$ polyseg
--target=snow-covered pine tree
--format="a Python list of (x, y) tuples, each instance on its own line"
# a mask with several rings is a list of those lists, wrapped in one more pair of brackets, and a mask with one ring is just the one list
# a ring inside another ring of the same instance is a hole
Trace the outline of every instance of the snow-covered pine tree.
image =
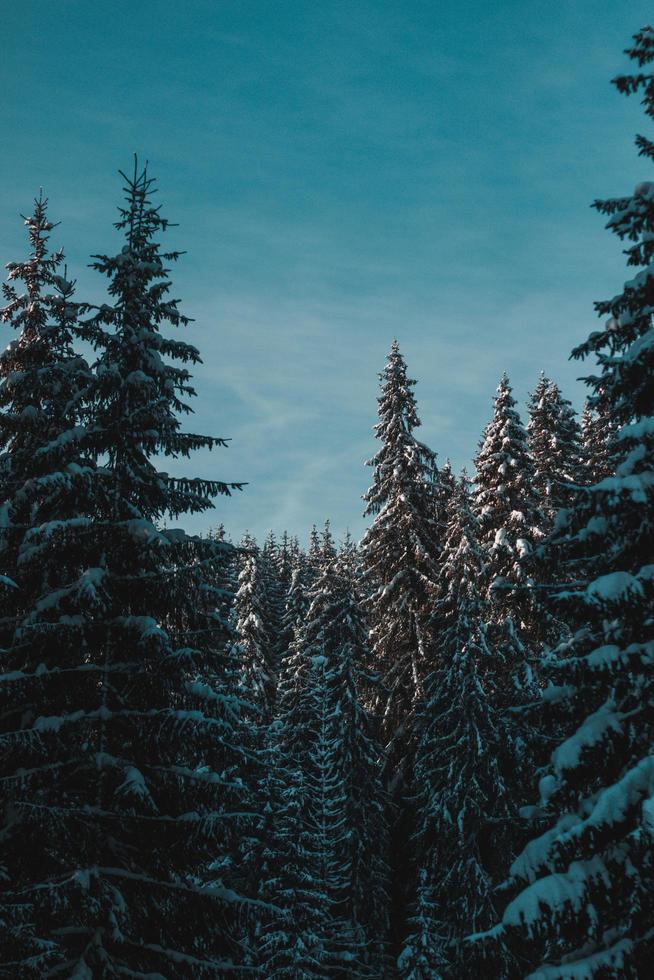
[(479, 538), (484, 554), (484, 592), (489, 601), (488, 621), (497, 624), (506, 634), (508, 642), (505, 657), (510, 685), (506, 688), (509, 701), (513, 695), (510, 690), (523, 684), (543, 623), (530, 588), (535, 583), (530, 571), (534, 546), (543, 539), (545, 520), (540, 499), (534, 484), (535, 472), (528, 448), (526, 432), (522, 425), (508, 378), (505, 373), (500, 381), (494, 403), (493, 417), (486, 427), (475, 461), (476, 474), (474, 478), (474, 508), (479, 519)]
[[(288, 554), (284, 556), (276, 540), (274, 533), (270, 531), (261, 550), (261, 563), (265, 596), (265, 623), (269, 638), (271, 667), (276, 678), (283, 653), (282, 642), (283, 624), (287, 592), (290, 585), (290, 560)], [(288, 586), (283, 584), (280, 572), (288, 576)]]
[(333, 558), (336, 552), (329, 519), (324, 522), (323, 530), (319, 532), (315, 524), (311, 528), (306, 558), (310, 575), (314, 579), (320, 575), (326, 566)]
[(509, 977), (508, 963), (483, 964), (475, 947), (464, 945), (464, 937), (491, 924), (495, 910), (494, 890), (506, 869), (502, 864), (516, 814), (507, 773), (512, 760), (506, 744), (510, 736), (495, 702), (494, 690), (498, 677), (497, 663), (503, 652), (494, 648), (485, 619), (486, 611), (482, 588), (484, 556), (478, 540), (478, 521), (470, 505), (466, 475), (454, 490), (439, 579), (439, 599), (436, 606), (440, 667), (427, 679), (427, 698), (417, 720), (418, 740), (415, 759), (415, 832), (411, 850), (417, 865), (417, 885), (410, 933), (398, 962), (402, 978), (450, 978), (454, 980), (484, 976)]
[[(55, 225), (47, 218), (47, 200), (41, 195), (34, 203), (34, 213), (25, 219), (31, 251), (27, 261), (9, 263), (0, 318), (19, 333), (0, 356), (0, 564), (3, 595), (3, 645), (0, 678), (0, 780), (2, 787), (0, 882), (0, 976), (42, 976), (57, 959), (57, 942), (43, 922), (34, 922), (36, 893), (24, 887), (32, 859), (29, 838), (50, 777), (65, 774), (43, 748), (32, 753), (33, 765), (23, 766), (22, 759), (29, 754), (29, 740), (39, 741), (37, 716), (56, 716), (64, 705), (71, 676), (67, 672), (66, 629), (38, 627), (38, 608), (47, 608), (62, 562), (70, 566), (74, 548), (68, 539), (65, 548), (43, 548), (37, 564), (31, 560), (31, 549), (38, 526), (51, 527), (50, 521), (83, 523), (95, 468), (83, 448), (82, 402), (92, 377), (88, 364), (73, 348), (79, 336), (78, 307), (73, 300), (74, 284), (67, 279), (62, 251), (50, 253), (48, 240)], [(22, 856), (13, 848), (23, 846)], [(59, 676), (51, 669), (60, 666)]]
[(125, 178), (127, 200), (117, 224), (126, 242), (117, 256), (98, 256), (93, 266), (108, 277), (111, 302), (98, 308), (85, 325), (101, 352), (91, 387), (85, 389), (87, 421), (79, 443), (103, 464), (90, 470), (79, 512), (35, 513), (21, 543), (18, 561), (29, 600), (3, 658), (3, 687), (15, 708), (3, 715), (2, 748), (4, 795), (2, 911), (25, 906), (20, 935), (14, 930), (2, 944), (4, 976), (43, 976), (43, 969), (18, 942), (31, 934), (49, 957), (48, 970), (78, 977), (149, 974), (202, 977), (226, 976), (239, 956), (235, 910), (238, 904), (238, 870), (233, 867), (238, 824), (245, 816), (238, 701), (225, 682), (232, 672), (224, 651), (224, 631), (203, 572), (227, 547), (156, 527), (163, 517), (210, 508), (212, 495), (230, 490), (223, 482), (170, 477), (156, 468), (152, 456), (187, 457), (194, 449), (218, 444), (222, 441), (180, 432), (180, 416), (192, 391), (185, 363), (199, 360), (195, 348), (164, 336), (159, 328), (188, 322), (170, 297), (167, 265), (178, 253), (162, 253), (158, 238), (168, 225), (149, 201), (153, 181), (135, 166), (134, 177)]
[[(312, 571), (307, 556), (297, 547), (292, 553), (291, 562), (291, 580), (285, 599), (284, 609), (282, 617), (278, 649), (278, 656), (280, 668), (283, 661), (288, 654), (298, 628), (303, 622), (310, 603), (310, 586), (312, 579)], [(282, 686), (288, 679), (288, 671), (279, 681)]]
[(523, 585), (527, 577), (522, 559), (531, 552), (534, 543), (542, 539), (544, 519), (540, 500), (535, 488), (535, 473), (528, 447), (526, 433), (519, 416), (508, 377), (504, 374), (499, 383), (494, 403), (493, 417), (487, 425), (475, 460), (474, 501), (480, 525), (480, 542), (484, 550), (487, 569), (487, 585), (491, 590), (500, 584)]
[(287, 531), (284, 531), (281, 539), (276, 558), (277, 573), (282, 594), (284, 601), (290, 587), (292, 574), (293, 560), (293, 545), (290, 537)]
[(251, 943), (251, 961), (260, 974), (272, 980), (298, 980), (302, 977), (324, 977), (323, 967), (314, 954), (320, 947), (319, 938), (328, 910), (327, 896), (315, 886), (320, 873), (313, 862), (312, 836), (307, 837), (302, 820), (302, 811), (306, 794), (302, 783), (302, 773), (289, 758), (285, 747), (284, 726), (281, 720), (275, 720), (264, 730), (261, 824), (257, 844), (257, 897), (260, 902), (253, 923)]
[(321, 560), (323, 567), (327, 566), (336, 555), (336, 549), (331, 529), (331, 521), (327, 519), (324, 525), (321, 537)]
[(307, 552), (307, 558), (310, 565), (316, 569), (320, 566), (322, 558), (322, 545), (321, 536), (315, 524), (313, 524), (309, 536), (309, 542)]
[[(654, 792), (654, 568), (654, 328), (652, 322), (654, 286), (654, 182), (640, 183), (632, 195), (594, 203), (597, 211), (609, 217), (608, 227), (627, 243), (627, 264), (640, 269), (612, 299), (596, 303), (597, 314), (606, 318), (605, 329), (594, 332), (572, 354), (579, 359), (596, 355), (600, 371), (586, 379), (598, 407), (615, 426), (615, 473), (577, 492), (551, 545), (569, 570), (568, 581), (551, 600), (568, 615), (574, 633), (552, 656), (547, 672), (553, 684), (548, 695), (557, 696), (567, 710), (568, 730), (540, 781), (540, 805), (534, 809), (539, 833), (512, 866), (512, 883), (518, 891), (506, 908), (496, 939), (512, 943), (532, 967), (531, 978), (640, 978), (649, 976), (654, 958), (654, 850), (652, 846), (652, 800)], [(619, 92), (642, 93), (646, 114), (654, 118), (654, 76), (643, 69), (654, 61), (654, 29), (647, 27), (637, 33), (627, 55), (637, 63), (636, 73), (619, 76), (614, 80)], [(642, 135), (636, 139), (641, 154), (654, 161), (654, 143)]]
[(243, 692), (247, 700), (251, 700), (257, 711), (257, 722), (262, 723), (270, 722), (273, 713), (276, 687), (276, 667), (272, 650), (273, 642), (267, 623), (268, 609), (266, 583), (263, 570), (263, 555), (255, 545), (245, 554), (243, 566), (239, 576), (232, 614), (241, 670)]
[(379, 451), (367, 464), (375, 468), (372, 485), (364, 497), (366, 504), (365, 514), (375, 516), (361, 543), (361, 558), (370, 594), (367, 610), (370, 626), (371, 667), (381, 676), (383, 697), (375, 709), (381, 719), (390, 756), (396, 764), (405, 754), (412, 716), (423, 695), (423, 680), (433, 666), (430, 628), (431, 607), (436, 594), (437, 563), (440, 544), (437, 505), (437, 488), (435, 454), (415, 437), (414, 431), (420, 424), (413, 388), (416, 382), (408, 378), (406, 365), (398, 344), (393, 341), (384, 371), (380, 376), (379, 421), (375, 427), (376, 438), (382, 443)]
[(444, 536), (446, 528), (450, 518), (450, 505), (456, 486), (457, 481), (453, 471), (450, 460), (446, 459), (442, 467), (438, 472), (437, 514), (442, 536)]
[[(81, 334), (77, 318), (79, 307), (73, 300), (74, 283), (67, 280), (63, 251), (50, 252), (48, 241), (54, 226), (47, 217), (47, 201), (42, 194), (34, 202), (34, 214), (24, 218), (30, 245), (30, 255), (28, 261), (8, 263), (8, 280), (2, 287), (6, 304), (0, 312), (0, 318), (20, 334), (0, 355), (0, 429), (3, 452), (0, 458), (1, 556), (3, 570), (10, 580), (18, 576), (17, 564), (20, 544), (31, 523), (33, 506), (50, 508), (49, 512), (72, 512), (84, 498), (89, 469), (79, 445), (84, 429), (79, 425), (84, 392), (92, 379), (88, 363), (74, 350), (73, 343)], [(6, 624), (10, 639), (15, 624), (9, 615)], [(24, 291), (17, 289), (17, 283), (23, 283)]]
[(557, 511), (568, 504), (572, 491), (571, 486), (581, 478), (581, 462), (582, 452), (579, 426), (571, 403), (563, 397), (558, 386), (541, 372), (538, 382), (529, 399), (529, 420), (527, 426), (528, 446), (534, 468), (534, 486), (540, 498), (541, 507), (547, 519), (546, 532), (551, 529)]
[(442, 980), (441, 970), (447, 968), (447, 964), (442, 957), (443, 938), (437, 934), (436, 927), (441, 911), (440, 905), (433, 898), (435, 889), (431, 873), (423, 866), (420, 870), (413, 903), (413, 911), (408, 921), (409, 936), (403, 947), (397, 962), (397, 969), (402, 980)]
[(584, 406), (581, 417), (582, 456), (583, 464), (580, 482), (587, 484), (596, 484), (606, 477), (614, 474), (616, 464), (614, 459), (616, 430), (615, 425), (604, 409), (592, 408), (587, 399)]
[[(271, 959), (265, 970), (266, 976), (380, 977), (386, 974), (388, 932), (387, 802), (381, 779), (381, 746), (374, 740), (370, 721), (359, 700), (359, 676), (366, 658), (364, 626), (355, 594), (351, 558), (332, 559), (312, 588), (312, 603), (294, 645), (294, 655), (285, 664), (294, 674), (282, 702), (283, 739), (282, 756), (296, 770), (294, 795), (301, 794), (301, 807), (295, 816), (297, 840), (302, 842), (301, 856), (289, 861), (290, 875), (297, 874), (298, 861), (304, 878), (305, 905), (293, 915), (295, 936), (268, 945)], [(312, 951), (305, 974), (291, 973), (297, 948)], [(287, 846), (288, 834), (284, 828), (279, 847)], [(290, 886), (287, 878), (281, 889), (285, 894)]]

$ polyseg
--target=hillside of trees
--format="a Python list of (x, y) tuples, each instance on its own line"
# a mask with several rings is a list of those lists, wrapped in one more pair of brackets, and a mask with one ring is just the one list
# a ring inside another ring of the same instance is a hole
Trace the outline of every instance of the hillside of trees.
[[(171, 269), (181, 253), (168, 249), (169, 221), (152, 201), (154, 178), (134, 161), (115, 225), (124, 241), (118, 254), (92, 256), (92, 267), (106, 285), (106, 302), (96, 306), (78, 297), (63, 252), (52, 248), (54, 220), (42, 194), (26, 219), (26, 256), (9, 264), (1, 317), (6, 343), (0, 363), (0, 975), (7, 979), (202, 978), (460, 980), (603, 980), (651, 977), (654, 946), (654, 181), (593, 205), (625, 247), (629, 279), (613, 296), (595, 303), (601, 326), (572, 350), (586, 376), (587, 400), (579, 417), (554, 380), (537, 371), (529, 403), (521, 410), (506, 374), (500, 379), (470, 472), (457, 472), (421, 439), (414, 379), (395, 339), (380, 377), (376, 443), (364, 505), (369, 524), (361, 541), (335, 541), (328, 521), (312, 528), (306, 548), (281, 529), (261, 541), (229, 532), (229, 499), (210, 517), (214, 501), (242, 487), (192, 476), (194, 451), (224, 446), (224, 438), (188, 432), (193, 367), (201, 355), (176, 332), (190, 322), (172, 293)], [(654, 28), (643, 28), (627, 52), (635, 71), (613, 80), (620, 92), (640, 96), (648, 118), (654, 118)], [(206, 535), (168, 529), (168, 520), (207, 512)], [(189, 475), (170, 477), (165, 459), (189, 459)], [(654, 161), (654, 142), (639, 134), (635, 144), (648, 165)]]

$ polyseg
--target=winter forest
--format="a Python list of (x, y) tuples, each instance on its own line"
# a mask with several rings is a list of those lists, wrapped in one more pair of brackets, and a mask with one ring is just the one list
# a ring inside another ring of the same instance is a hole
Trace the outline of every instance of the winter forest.
[[(136, 162), (125, 171), (116, 227), (124, 243), (117, 253), (91, 256), (92, 268), (106, 286), (106, 303), (92, 304), (76, 293), (74, 272), (55, 245), (56, 204), (39, 195), (26, 219), (26, 253), (7, 265), (0, 364), (0, 976), (9, 980), (36, 978), (397, 978), (403, 980), (579, 980), (650, 977), (654, 953), (654, 181), (593, 205), (624, 246), (629, 279), (595, 304), (600, 325), (586, 339), (570, 337), (588, 397), (579, 417), (554, 380), (537, 371), (528, 405), (517, 405), (508, 375), (501, 376), (470, 472), (457, 472), (419, 437), (421, 420), (412, 371), (395, 339), (380, 376), (376, 453), (370, 461), (363, 540), (335, 542), (327, 515), (317, 515), (306, 549), (280, 527), (260, 542), (229, 528), (229, 497), (248, 488), (194, 476), (193, 452), (225, 446), (224, 438), (187, 431), (198, 351), (173, 329), (188, 325), (169, 276), (179, 253), (148, 167)], [(613, 80), (619, 92), (641, 98), (648, 121), (654, 118), (654, 28), (639, 30), (627, 52), (634, 70)], [(169, 526), (204, 511), (209, 531), (193, 535)], [(646, 172), (654, 160), (654, 142), (642, 134), (635, 139)], [(189, 459), (185, 477), (168, 476), (165, 460)]]

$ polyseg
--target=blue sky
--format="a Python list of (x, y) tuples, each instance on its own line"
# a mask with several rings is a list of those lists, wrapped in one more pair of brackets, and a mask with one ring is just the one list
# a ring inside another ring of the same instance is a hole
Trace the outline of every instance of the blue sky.
[(186, 525), (196, 530), (222, 520), (236, 539), (247, 527), (261, 537), (269, 527), (305, 535), (310, 524), (330, 517), (339, 536), (348, 525), (357, 536), (364, 527), (360, 497), (369, 483), (378, 380), (391, 340), (397, 336), (417, 386), (423, 440), (458, 466), (470, 463), (501, 372), (508, 370), (521, 404), (543, 368), (578, 406), (583, 398), (579, 365), (568, 361), (569, 350), (596, 326), (592, 301), (617, 292), (625, 276), (620, 247), (588, 205), (594, 198), (630, 193), (636, 183), (651, 176), (633, 146), (633, 134), (649, 127), (636, 101), (619, 97), (608, 81), (628, 63), (622, 52), (634, 31), (654, 18), (652, 4), (579, 0), (345, 2), (188, 0), (23, 2), (3, 10), (0, 184), (0, 262), (18, 258), (25, 247), (19, 213), (43, 185), (79, 287), (78, 298), (100, 298), (102, 286), (86, 268), (89, 254), (115, 248), (114, 211), (121, 190), (116, 171), (129, 165), (133, 151), (149, 159), (167, 215), (180, 224), (170, 232), (171, 246), (187, 249), (174, 274), (175, 293), (196, 322), (189, 332), (205, 360), (197, 372), (196, 430), (233, 437), (230, 449), (195, 457), (195, 474), (250, 481), (245, 492)]

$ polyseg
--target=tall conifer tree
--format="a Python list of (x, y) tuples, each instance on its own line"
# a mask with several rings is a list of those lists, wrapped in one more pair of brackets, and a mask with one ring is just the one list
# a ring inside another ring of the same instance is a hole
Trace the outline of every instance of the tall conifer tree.
[(156, 526), (166, 516), (207, 510), (213, 495), (230, 490), (223, 482), (170, 477), (155, 467), (153, 455), (187, 458), (194, 449), (220, 444), (221, 440), (181, 433), (179, 415), (189, 410), (185, 398), (193, 393), (186, 363), (199, 360), (196, 349), (161, 333), (162, 325), (183, 326), (187, 321), (170, 297), (167, 264), (179, 254), (162, 252), (159, 240), (168, 223), (149, 201), (153, 180), (136, 169), (125, 181), (126, 201), (117, 224), (125, 242), (118, 255), (97, 257), (93, 267), (108, 278), (111, 301), (95, 311), (84, 327), (101, 352), (91, 386), (85, 389), (87, 423), (79, 437), (81, 447), (103, 465), (90, 468), (80, 511), (56, 508), (24, 534), (19, 559), (31, 602), (16, 626), (4, 659), (3, 687), (17, 709), (5, 714), (0, 741), (5, 786), (2, 910), (24, 907), (19, 931), (10, 925), (1, 947), (10, 976), (44, 975), (21, 944), (29, 933), (50, 957), (48, 969), (78, 977), (128, 975), (225, 976), (239, 956), (234, 910), (238, 897), (238, 873), (232, 868), (237, 828), (245, 813), (237, 700), (224, 681), (231, 671), (224, 657), (224, 632), (203, 571), (217, 561), (224, 547)]
[(233, 615), (244, 693), (255, 705), (261, 722), (272, 717), (276, 685), (276, 672), (272, 648), (273, 642), (267, 622), (266, 584), (262, 569), (263, 555), (254, 547), (247, 553), (238, 581), (238, 588), (234, 600)]
[(437, 505), (436, 461), (434, 453), (416, 438), (414, 431), (420, 424), (413, 388), (416, 383), (407, 376), (406, 365), (398, 344), (393, 341), (384, 371), (380, 376), (379, 421), (375, 427), (376, 438), (381, 442), (380, 450), (367, 464), (374, 468), (373, 483), (365, 497), (367, 514), (375, 518), (361, 541), (361, 557), (370, 593), (368, 605), (372, 667), (380, 676), (384, 691), (382, 703), (377, 705), (386, 742), (392, 744), (391, 755), (395, 762), (405, 754), (412, 715), (423, 696), (423, 681), (432, 666), (431, 608), (436, 594), (437, 563), (440, 544)]
[(557, 384), (542, 374), (529, 400), (529, 419), (527, 427), (528, 445), (534, 468), (534, 486), (540, 498), (540, 505), (547, 519), (544, 531), (550, 531), (556, 512), (567, 505), (570, 499), (572, 486), (581, 478), (581, 456), (580, 431), (572, 405), (563, 397)]
[(614, 473), (616, 462), (614, 457), (616, 430), (615, 424), (604, 409), (592, 408), (588, 400), (586, 401), (581, 418), (582, 451), (583, 467), (581, 482), (588, 484), (595, 484)]
[(507, 963), (485, 964), (478, 959), (475, 948), (464, 945), (465, 936), (491, 924), (495, 909), (494, 890), (506, 869), (502, 865), (516, 811), (509, 778), (511, 755), (507, 750), (510, 736), (494, 697), (502, 651), (493, 648), (492, 633), (485, 621), (486, 610), (482, 590), (484, 556), (478, 541), (478, 522), (469, 504), (467, 481), (464, 476), (454, 492), (442, 559), (436, 617), (441, 665), (428, 679), (426, 703), (418, 718), (419, 738), (415, 761), (416, 823), (412, 852), (417, 856), (418, 882), (410, 933), (399, 960), (401, 976), (418, 980), (440, 977), (456, 980), (486, 976), (508, 976)]
[[(83, 401), (92, 379), (88, 363), (75, 352), (74, 343), (79, 336), (78, 307), (73, 300), (73, 284), (65, 276), (63, 252), (49, 252), (49, 237), (55, 225), (47, 218), (47, 202), (42, 195), (35, 201), (33, 214), (25, 219), (31, 251), (27, 261), (10, 263), (1, 318), (19, 333), (0, 356), (0, 500), (0, 555), (3, 589), (3, 646), (0, 679), (0, 773), (2, 807), (0, 837), (0, 976), (40, 977), (60, 959), (60, 946), (48, 920), (48, 872), (72, 845), (62, 830), (56, 804), (61, 802), (75, 766), (50, 749), (46, 718), (56, 719), (68, 701), (67, 691), (83, 668), (68, 648), (75, 640), (75, 624), (54, 621), (48, 610), (63, 598), (57, 589), (82, 571), (74, 550), (75, 528), (85, 523), (95, 468), (84, 446)], [(56, 856), (40, 881), (39, 855), (43, 831)]]
[(479, 521), (479, 538), (484, 554), (484, 571), (483, 590), (489, 602), (488, 622), (497, 624), (505, 633), (505, 658), (508, 669), (509, 687), (514, 688), (522, 684), (529, 675), (529, 662), (535, 659), (534, 648), (542, 621), (530, 590), (535, 580), (530, 572), (535, 546), (543, 539), (545, 519), (535, 484), (535, 471), (528, 448), (526, 433), (519, 416), (508, 378), (504, 373), (497, 390), (492, 420), (487, 425), (475, 460), (474, 505)]
[[(302, 797), (302, 806), (295, 816), (297, 847), (289, 857), (283, 892), (301, 867), (307, 904), (294, 915), (295, 933), (282, 939), (283, 949), (270, 942), (271, 959), (266, 976), (379, 977), (387, 970), (388, 894), (387, 803), (381, 780), (381, 748), (374, 739), (371, 723), (359, 700), (360, 675), (365, 656), (365, 631), (354, 592), (352, 563), (349, 556), (331, 560), (312, 589), (312, 603), (295, 642), (295, 658), (286, 664), (294, 672), (281, 705), (284, 730), (283, 756), (296, 772), (289, 782)], [(304, 967), (306, 974), (292, 973), (298, 949), (312, 952)], [(279, 846), (289, 848), (289, 834), (283, 824)]]
[[(652, 798), (654, 791), (654, 669), (654, 571), (654, 332), (652, 310), (654, 275), (654, 182), (640, 183), (632, 195), (595, 203), (596, 210), (609, 217), (608, 227), (628, 244), (627, 263), (639, 270), (615, 297), (595, 304), (599, 315), (607, 318), (604, 329), (591, 334), (573, 353), (578, 359), (596, 355), (600, 371), (587, 379), (598, 408), (615, 427), (615, 473), (578, 492), (551, 546), (568, 571), (566, 585), (552, 597), (556, 607), (565, 609), (574, 634), (556, 651), (548, 669), (553, 695), (566, 707), (568, 729), (540, 782), (540, 805), (535, 810), (540, 832), (513, 865), (513, 886), (519, 891), (507, 907), (495, 938), (510, 942), (533, 967), (532, 978), (641, 978), (649, 975), (654, 954), (654, 862), (652, 844)], [(615, 84), (622, 93), (642, 93), (646, 114), (654, 119), (654, 76), (643, 69), (654, 61), (654, 30), (648, 26), (637, 33), (628, 54), (637, 64), (637, 73), (616, 77)], [(636, 139), (641, 154), (653, 162), (654, 144), (642, 135)]]

